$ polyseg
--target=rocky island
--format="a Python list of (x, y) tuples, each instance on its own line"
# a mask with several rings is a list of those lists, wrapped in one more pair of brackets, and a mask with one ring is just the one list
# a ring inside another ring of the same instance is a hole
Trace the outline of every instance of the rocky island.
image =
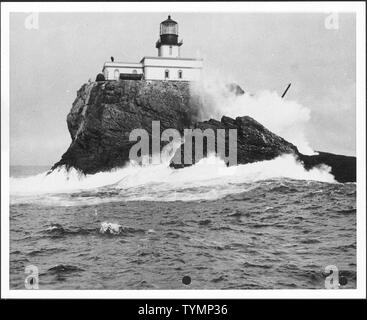
[[(85, 174), (92, 174), (124, 166), (129, 160), (129, 149), (137, 142), (129, 140), (130, 132), (134, 129), (144, 129), (151, 133), (152, 121), (160, 120), (160, 131), (173, 127), (181, 133), (185, 128), (214, 129), (237, 129), (237, 163), (242, 164), (265, 160), (270, 160), (280, 155), (290, 153), (295, 155), (307, 170), (320, 165), (325, 164), (331, 167), (331, 172), (339, 182), (356, 182), (356, 158), (352, 157), (321, 152), (317, 155), (309, 156), (301, 154), (295, 146), (267, 129), (251, 117), (244, 115), (233, 119), (223, 115), (220, 121), (212, 119), (203, 121), (201, 114), (201, 109), (203, 101), (199, 96), (192, 93), (188, 82), (174, 81), (118, 80), (120, 81), (99, 81), (86, 83), (77, 91), (77, 96), (67, 117), (67, 123), (72, 141), (68, 149), (62, 156), (61, 160), (54, 165), (51, 170), (64, 165), (67, 169), (74, 168)], [(240, 95), (245, 93), (239, 86), (232, 84), (228, 86), (228, 94)], [(181, 166), (171, 165), (177, 169)]]

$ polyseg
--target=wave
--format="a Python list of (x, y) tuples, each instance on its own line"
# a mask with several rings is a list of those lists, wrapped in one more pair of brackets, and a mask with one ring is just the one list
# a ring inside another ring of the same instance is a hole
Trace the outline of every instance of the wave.
[(155, 231), (152, 229), (148, 229), (150, 230), (146, 231), (142, 229), (138, 229), (130, 227), (119, 225), (121, 224), (106, 221), (102, 222), (99, 231), (100, 234), (113, 235), (126, 235), (138, 233), (151, 233)]
[(70, 228), (66, 228), (61, 225), (56, 223), (57, 224), (52, 224), (49, 226), (44, 230), (44, 234), (49, 237), (56, 238), (58, 238), (70, 235), (86, 235), (95, 232), (95, 229), (88, 229), (77, 227)]
[(82, 268), (77, 266), (71, 265), (58, 264), (48, 269), (47, 272), (49, 274), (62, 274), (76, 272), (81, 272), (86, 270)]
[(96, 235), (98, 234), (103, 235), (118, 235), (127, 236), (139, 233), (150, 234), (156, 232), (152, 229), (147, 230), (125, 226), (119, 224), (115, 222), (104, 221), (100, 223), (100, 228), (92, 227), (88, 228), (71, 226), (65, 227), (60, 224), (52, 224), (46, 227), (43, 231), (41, 235), (43, 237), (60, 238), (68, 236), (72, 236), (89, 235), (91, 234)]
[(48, 175), (42, 174), (25, 178), (10, 178), (10, 185), (11, 203), (28, 202), (44, 202), (46, 194), (49, 202), (54, 205), (65, 200), (70, 204), (93, 204), (112, 201), (182, 201), (215, 200), (233, 194), (249, 191), (257, 187), (256, 183), (265, 180), (286, 178), (287, 179), (315, 181), (330, 183), (335, 183), (335, 179), (330, 172), (331, 168), (326, 166), (305, 170), (301, 163), (292, 155), (287, 154), (272, 160), (228, 167), (221, 159), (213, 155), (203, 159), (194, 165), (181, 169), (170, 168), (167, 163), (155, 165), (151, 164), (142, 166), (132, 163), (123, 168), (107, 172), (103, 172), (92, 175), (81, 176), (76, 170), (67, 171), (61, 168)]

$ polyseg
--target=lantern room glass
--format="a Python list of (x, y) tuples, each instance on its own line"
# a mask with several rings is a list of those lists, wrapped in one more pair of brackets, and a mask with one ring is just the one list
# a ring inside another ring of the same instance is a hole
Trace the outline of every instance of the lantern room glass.
[(178, 25), (175, 23), (161, 23), (160, 28), (160, 33), (161, 35), (166, 34), (171, 34), (178, 35)]

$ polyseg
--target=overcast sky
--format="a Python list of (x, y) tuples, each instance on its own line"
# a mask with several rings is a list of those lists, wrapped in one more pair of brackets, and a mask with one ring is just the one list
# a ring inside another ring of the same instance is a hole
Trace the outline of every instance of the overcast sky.
[[(179, 23), (179, 34), (185, 40), (180, 52), (182, 57), (204, 57), (204, 66), (209, 70), (215, 70), (240, 84), (246, 91), (255, 93), (261, 90), (275, 90), (281, 93), (289, 82), (293, 84), (286, 98), (295, 100), (311, 110), (311, 118), (306, 129), (307, 138), (314, 149), (355, 156), (355, 16), (351, 14), (339, 14), (339, 30), (326, 29), (324, 22), (328, 14), (236, 14), (171, 13), (173, 19)], [(71, 142), (66, 122), (66, 117), (81, 85), (101, 71), (104, 62), (114, 55), (116, 61), (139, 61), (144, 56), (157, 56), (155, 43), (158, 38), (159, 24), (169, 13), (74, 13), (40, 13), (39, 18), (39, 29), (25, 29), (24, 21), (28, 14), (11, 14), (10, 25), (10, 160), (12, 165), (50, 165), (59, 160)]]

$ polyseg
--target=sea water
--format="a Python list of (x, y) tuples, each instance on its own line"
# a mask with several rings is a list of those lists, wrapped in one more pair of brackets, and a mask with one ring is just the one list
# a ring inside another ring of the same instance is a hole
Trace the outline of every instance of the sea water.
[[(270, 161), (227, 167), (220, 159), (210, 157), (191, 167), (175, 170), (166, 164), (141, 166), (132, 164), (113, 171), (84, 176), (73, 170), (59, 169), (48, 175), (46, 167), (11, 167), (10, 190), (10, 289), (24, 289), (25, 268), (30, 265), (36, 266), (39, 273), (39, 289), (293, 289), (325, 289), (325, 268), (330, 265), (336, 266), (347, 282), (342, 288), (356, 288), (356, 185), (352, 183), (336, 183), (327, 166), (307, 171), (291, 156), (284, 156)], [(184, 284), (182, 278), (189, 275), (191, 282)]]

